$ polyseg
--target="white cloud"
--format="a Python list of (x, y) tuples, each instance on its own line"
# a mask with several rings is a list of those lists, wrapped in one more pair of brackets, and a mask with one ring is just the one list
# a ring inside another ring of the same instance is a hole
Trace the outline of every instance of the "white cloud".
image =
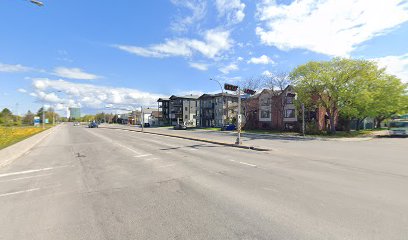
[(221, 17), (226, 16), (227, 20), (229, 24), (234, 24), (242, 22), (245, 16), (244, 10), (246, 5), (239, 0), (216, 0), (215, 4), (218, 12)]
[(208, 64), (200, 63), (191, 62), (189, 63), (190, 67), (203, 71), (209, 70), (208, 69)]
[(185, 17), (177, 16), (173, 22), (171, 24), (171, 29), (176, 32), (183, 32), (187, 31), (188, 28), (198, 21), (204, 18), (206, 13), (207, 8), (207, 4), (206, 1), (200, 0), (171, 0), (172, 3), (177, 6), (185, 8), (191, 11), (191, 15)]
[(265, 70), (262, 74), (262, 75), (267, 76), (271, 76), (272, 74), (273, 73), (267, 70)]
[(62, 80), (52, 80), (45, 78), (41, 79), (34, 79), (33, 82), (34, 92), (30, 93), (31, 96), (35, 97), (40, 101), (52, 104), (61, 104), (67, 107), (78, 106), (92, 108), (104, 108), (106, 105), (111, 104), (117, 106), (133, 106), (137, 107), (142, 105), (148, 107), (152, 107), (157, 106), (157, 99), (164, 96), (158, 94), (154, 94), (140, 91), (136, 89), (122, 88), (115, 88), (106, 86), (102, 86), (90, 84), (74, 83)]
[(220, 71), (225, 74), (227, 74), (232, 71), (235, 71), (239, 69), (237, 64), (233, 63), (229, 64), (229, 65), (219, 68), (219, 72)]
[(245, 60), (241, 57), (238, 57), (237, 60), (238, 61), (242, 61)]
[(385, 57), (372, 59), (372, 60), (377, 61), (380, 67), (386, 67), (387, 72), (396, 76), (406, 83), (408, 83), (408, 53), (398, 56), (387, 56)]
[(84, 71), (79, 68), (70, 68), (62, 67), (58, 67), (54, 69), (54, 75), (65, 78), (74, 79), (88, 80), (92, 80), (100, 78), (99, 76), (89, 73), (84, 72)]
[(28, 67), (18, 64), (12, 65), (14, 64), (6, 64), (0, 63), (0, 72), (14, 73), (17, 72), (25, 72), (33, 70), (32, 68)]
[(22, 93), (27, 93), (27, 90), (22, 88), (20, 88), (16, 90), (19, 92)]
[(257, 58), (258, 57), (252, 57), (248, 62), (248, 63), (257, 64), (272, 64), (275, 62), (272, 59), (265, 55), (263, 55)]
[(204, 40), (203, 41), (195, 39), (183, 38), (179, 38), (167, 40), (163, 43), (159, 44), (155, 44), (145, 48), (136, 46), (122, 45), (115, 45), (114, 47), (127, 52), (141, 56), (146, 57), (154, 57), (159, 58), (175, 56), (187, 57), (191, 57), (193, 53), (197, 52), (208, 58), (214, 58), (218, 56), (223, 52), (229, 50), (232, 46), (233, 41), (230, 38), (230, 32), (225, 30), (213, 29), (206, 31), (203, 36)]
[(316, 52), (334, 56), (347, 56), (360, 44), (377, 36), (386, 34), (391, 30), (408, 20), (408, 2), (404, 0), (332, 0), (301, 0), (293, 1), (290, 5), (279, 4), (274, 0), (265, 0), (257, 6), (257, 15), (263, 26), (256, 27), (256, 33), (260, 38), (261, 42), (267, 45), (275, 46), (282, 50), (298, 48), (306, 49)]

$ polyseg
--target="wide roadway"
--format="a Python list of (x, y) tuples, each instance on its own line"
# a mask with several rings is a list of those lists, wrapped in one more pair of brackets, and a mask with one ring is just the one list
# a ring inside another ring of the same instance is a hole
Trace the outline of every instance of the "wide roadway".
[(408, 163), (406, 139), (382, 139), (373, 141), (349, 143), (331, 142), (276, 142), (276, 150), (268, 152), (259, 152), (154, 135), (111, 129), (91, 129), (64, 124), (60, 126), (41, 143), (6, 167), (0, 168), (0, 239), (335, 239), (408, 239)]

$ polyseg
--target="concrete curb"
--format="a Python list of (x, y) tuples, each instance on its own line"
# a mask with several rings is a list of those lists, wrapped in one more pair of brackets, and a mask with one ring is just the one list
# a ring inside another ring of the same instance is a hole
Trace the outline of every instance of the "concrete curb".
[(32, 136), (14, 144), (1, 150), (0, 151), (0, 167), (3, 167), (9, 164), (22, 155), (31, 149), (52, 133), (53, 133), (58, 126), (45, 130)]
[[(335, 141), (352, 142), (367, 141), (376, 138), (375, 136), (355, 137), (334, 138), (322, 137), (303, 136), (299, 135), (298, 136), (294, 135), (273, 134), (251, 133), (241, 133), (241, 136), (246, 137), (255, 136), (264, 137), (261, 139), (272, 139), (293, 140), (306, 140), (327, 141)], [(204, 130), (207, 131), (217, 133), (227, 134), (227, 135), (232, 133), (230, 132), (220, 131)], [(235, 131), (234, 134), (236, 134)]]
[(113, 129), (123, 130), (128, 131), (144, 133), (155, 135), (171, 137), (176, 138), (189, 140), (203, 142), (220, 145), (238, 148), (251, 150), (258, 151), (271, 151), (271, 149), (257, 147), (251, 146), (238, 145), (229, 143), (205, 139), (175, 135), (162, 133), (150, 132), (146, 131), (142, 132), (141, 130), (122, 128), (118, 128), (110, 127), (100, 126), (100, 128)]

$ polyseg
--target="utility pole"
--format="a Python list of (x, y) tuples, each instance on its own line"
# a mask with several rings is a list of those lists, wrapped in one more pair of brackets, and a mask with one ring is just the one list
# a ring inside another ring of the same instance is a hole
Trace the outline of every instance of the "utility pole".
[(42, 109), (43, 107), (42, 112), (42, 128), (45, 129), (45, 106), (43, 103), (43, 105)]
[(302, 104), (302, 135), (305, 136), (305, 107), (303, 103)]
[[(224, 125), (224, 90), (221, 84), (218, 80), (211, 78), (209, 79), (216, 82), (219, 84), (222, 94), (222, 110), (221, 123), (221, 127), (225, 126)], [(228, 117), (228, 105), (227, 107), (227, 119)]]
[(144, 117), (143, 106), (141, 106), (141, 122), (142, 132), (144, 132)]
[(241, 91), (239, 86), (238, 89), (237, 93), (238, 97), (238, 111), (237, 122), (238, 126), (237, 131), (238, 133), (237, 138), (235, 144), (240, 145), (242, 144), (241, 139)]

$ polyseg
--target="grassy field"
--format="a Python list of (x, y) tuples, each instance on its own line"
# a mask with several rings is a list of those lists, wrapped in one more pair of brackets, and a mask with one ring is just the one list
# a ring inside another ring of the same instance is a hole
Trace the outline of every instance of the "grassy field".
[[(0, 149), (2, 149), (15, 143), (25, 139), (29, 137), (42, 131), (44, 130), (40, 127), (27, 126), (17, 127), (8, 127), (0, 126)], [(48, 129), (51, 126), (47, 126)]]

